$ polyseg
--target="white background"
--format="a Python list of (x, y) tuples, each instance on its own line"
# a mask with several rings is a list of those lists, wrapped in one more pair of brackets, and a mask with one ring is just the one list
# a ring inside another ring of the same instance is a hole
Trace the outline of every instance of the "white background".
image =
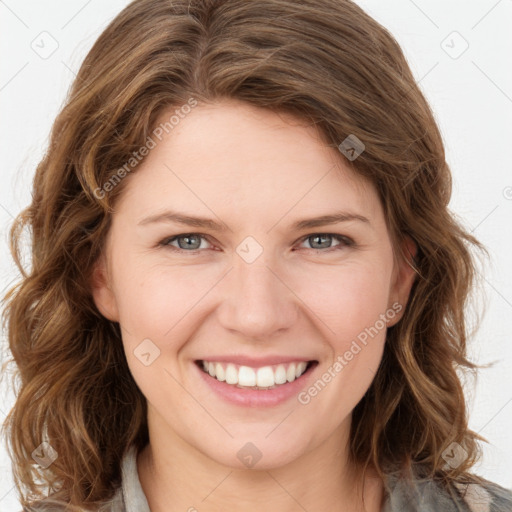
[[(471, 412), (470, 427), (488, 439), (489, 444), (484, 444), (484, 459), (473, 471), (506, 487), (512, 488), (512, 443), (510, 433), (512, 425), (512, 338), (512, 268), (511, 264), (512, 174), (509, 154), (512, 143), (512, 30), (512, 0), (414, 0), (358, 0), (358, 4), (391, 31), (403, 48), (415, 76), (432, 107), (446, 143), (447, 158), (453, 172), (454, 186), (451, 208), (462, 220), (465, 226), (489, 248), (492, 260), (483, 270), (487, 312), (470, 348), (473, 359), (480, 363), (496, 361), (494, 367), (481, 371), (475, 386), (468, 387), (468, 399)], [(30, 202), (31, 182), (35, 168), (45, 149), (52, 121), (62, 106), (66, 92), (87, 51), (108, 23), (128, 2), (124, 0), (47, 0), (43, 2), (24, 0), (0, 0), (0, 106), (1, 110), (0, 139), (1, 166), (0, 175), (0, 266), (2, 295), (17, 277), (7, 249), (7, 232), (13, 217)], [(20, 509), (12, 483), (11, 467), (2, 442), (0, 449), (0, 511), (16, 511)], [(0, 422), (13, 404), (12, 390), (3, 389), (0, 398)], [(41, 58), (31, 46), (42, 45), (41, 38), (45, 38), (45, 49), (58, 44), (56, 51), (46, 59)], [(456, 58), (466, 44), (470, 44), (467, 50)]]

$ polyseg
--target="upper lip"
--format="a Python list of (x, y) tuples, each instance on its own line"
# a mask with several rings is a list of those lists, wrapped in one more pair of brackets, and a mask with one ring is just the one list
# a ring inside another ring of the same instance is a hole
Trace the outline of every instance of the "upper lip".
[(241, 366), (258, 367), (268, 366), (286, 363), (297, 362), (304, 362), (315, 361), (315, 359), (297, 356), (283, 355), (277, 355), (262, 357), (256, 357), (241, 355), (231, 355), (227, 356), (217, 355), (203, 357), (200, 361), (206, 360), (206, 361), (211, 362), (230, 363)]

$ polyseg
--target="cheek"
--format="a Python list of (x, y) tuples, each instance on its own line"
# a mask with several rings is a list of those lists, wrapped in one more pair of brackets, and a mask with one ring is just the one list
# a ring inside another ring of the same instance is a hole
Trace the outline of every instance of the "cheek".
[(208, 280), (196, 275), (192, 280), (190, 273), (177, 267), (158, 265), (148, 268), (133, 262), (127, 261), (124, 269), (120, 268), (117, 283), (116, 296), (118, 301), (120, 320), (129, 330), (143, 336), (151, 334), (162, 339), (178, 326), (178, 322), (189, 313), (207, 289)]
[(328, 311), (332, 317), (330, 325), (333, 331), (326, 335), (332, 354), (332, 360), (327, 365), (327, 373), (322, 380), (332, 382), (324, 399), (324, 404), (330, 404), (332, 410), (337, 412), (337, 417), (343, 417), (358, 403), (371, 384), (380, 364), (384, 350), (387, 328), (386, 319), (391, 320), (395, 314), (394, 308), (388, 309), (390, 275), (392, 270), (390, 266), (380, 265), (372, 265), (357, 271), (353, 269), (343, 275), (343, 279), (338, 281), (339, 287), (325, 304), (337, 304), (337, 309)]
[(152, 266), (144, 266), (137, 260), (126, 258), (117, 270), (116, 293), (124, 348), (130, 370), (140, 390), (150, 402), (164, 404), (168, 402), (170, 393), (178, 397), (182, 390), (172, 377), (179, 377), (176, 358), (179, 351), (195, 328), (193, 323), (195, 310), (194, 306), (206, 292), (205, 286), (209, 279), (190, 280), (190, 274), (177, 267), (158, 265)]
[[(308, 279), (302, 277), (297, 284), (298, 296), (302, 298), (309, 309), (315, 313), (315, 317), (320, 320), (318, 324), (337, 352), (346, 350), (352, 339), (356, 338), (358, 334), (374, 325), (386, 312), (389, 302), (391, 267), (383, 260), (376, 262), (360, 263), (337, 267), (327, 267), (316, 273), (309, 272)], [(382, 329), (381, 321), (379, 325)]]

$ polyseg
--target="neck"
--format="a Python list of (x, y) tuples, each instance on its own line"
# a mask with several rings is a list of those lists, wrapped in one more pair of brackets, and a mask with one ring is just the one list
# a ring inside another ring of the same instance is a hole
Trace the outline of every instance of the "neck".
[[(255, 512), (263, 509), (290, 512), (300, 510), (327, 510), (339, 512), (380, 512), (384, 496), (383, 482), (371, 468), (364, 477), (348, 459), (348, 447), (349, 420), (321, 444), (284, 466), (265, 469), (242, 469), (232, 468), (218, 463), (197, 450), (177, 436), (167, 436), (150, 435), (150, 442), (138, 455), (137, 464), (140, 481), (152, 512), (218, 512), (233, 509)], [(155, 442), (162, 438), (166, 442)]]

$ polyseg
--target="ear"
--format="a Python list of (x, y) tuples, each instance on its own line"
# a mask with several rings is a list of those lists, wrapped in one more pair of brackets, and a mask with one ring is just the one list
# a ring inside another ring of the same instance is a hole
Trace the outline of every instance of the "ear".
[(119, 314), (115, 295), (112, 289), (106, 261), (103, 253), (98, 259), (94, 266), (90, 281), (91, 290), (92, 296), (96, 306), (104, 317), (112, 321), (119, 322)]
[[(411, 290), (417, 274), (414, 269), (415, 265), (415, 258), (418, 249), (416, 243), (407, 235), (402, 243), (402, 250), (404, 257), (399, 254), (395, 259), (395, 269), (393, 275), (393, 280), (389, 300), (388, 308), (390, 308), (395, 304), (394, 310), (396, 311), (396, 315), (388, 321), (388, 328), (396, 324), (404, 314)], [(397, 304), (401, 306), (398, 311)]]

